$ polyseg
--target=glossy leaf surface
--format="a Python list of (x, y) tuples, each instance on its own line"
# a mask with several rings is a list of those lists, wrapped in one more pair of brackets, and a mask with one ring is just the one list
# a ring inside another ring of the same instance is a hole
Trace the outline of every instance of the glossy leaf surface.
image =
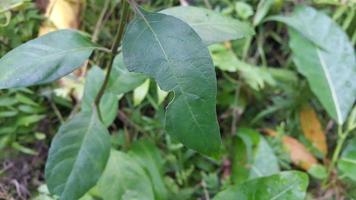
[(180, 20), (168, 15), (156, 13), (149, 13), (141, 10), (142, 13), (137, 16), (129, 25), (125, 34), (123, 45), (123, 54), (125, 63), (130, 71), (139, 72), (143, 73), (154, 78), (162, 90), (167, 91), (173, 91), (175, 95), (174, 99), (169, 105), (166, 112), (166, 131), (188, 147), (196, 150), (204, 154), (211, 155), (219, 153), (221, 141), (218, 123), (216, 113), (216, 96), (217, 90), (215, 72), (208, 50), (199, 37), (187, 24)]
[(71, 30), (63, 30), (59, 31), (53, 32), (28, 42), (14, 49), (0, 59), (0, 89), (18, 87), (22, 87), (51, 82), (70, 73), (82, 65), (96, 47), (89, 39), (78, 32)]
[(180, 6), (166, 9), (161, 11), (162, 13), (176, 17), (182, 20), (191, 26), (198, 34), (207, 45), (211, 44), (225, 41), (229, 40), (240, 39), (248, 36), (252, 36), (254, 33), (253, 29), (246, 23), (241, 22), (238, 20), (224, 16), (218, 13), (208, 9), (189, 6)]
[(288, 171), (286, 172), (282, 172), (278, 174), (266, 177), (259, 178), (248, 181), (236, 186), (233, 186), (224, 191), (220, 192), (213, 200), (234, 200), (238, 199), (259, 200), (303, 200), (305, 197), (308, 184), (308, 176), (302, 172), (292, 171)]
[(53, 140), (50, 148), (47, 162), (45, 172), (46, 181), (50, 192), (59, 196), (61, 200), (76, 200), (81, 197), (96, 184), (104, 170), (107, 161), (109, 157), (110, 149), (110, 140), (108, 131), (98, 118), (95, 108), (93, 112), (82, 112), (78, 114), (68, 122), (61, 126)]
[(306, 77), (312, 90), (332, 118), (336, 120), (338, 124), (343, 124), (356, 98), (356, 82), (352, 80), (356, 77), (356, 60), (353, 47), (346, 34), (334, 21), (324, 14), (310, 7), (300, 6), (294, 12), (291, 16), (287, 17), (278, 16), (271, 19), (283, 22), (290, 26), (290, 46), (292, 50), (294, 63), (296, 64), (298, 71)]

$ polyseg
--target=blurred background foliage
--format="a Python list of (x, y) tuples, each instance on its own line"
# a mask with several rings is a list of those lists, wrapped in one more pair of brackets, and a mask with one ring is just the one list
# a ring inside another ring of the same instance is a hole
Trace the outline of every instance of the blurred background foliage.
[[(297, 4), (308, 4), (330, 16), (348, 35), (354, 46), (356, 42), (356, 5), (355, 1), (331, 0), (302, 1), (298, 0), (248, 0), (244, 1), (224, 0), (140, 0), (139, 3), (148, 10), (157, 11), (173, 6), (186, 5), (204, 7), (247, 23), (256, 31), (253, 37), (213, 45), (209, 47), (217, 71), (218, 81), (217, 111), (224, 145), (223, 160), (213, 160), (204, 157), (176, 142), (166, 134), (163, 128), (165, 107), (169, 102), (171, 95), (161, 91), (153, 80), (138, 80), (136, 76), (127, 75), (128, 71), (118, 64), (116, 75), (127, 79), (133, 92), (124, 91), (118, 96), (105, 98), (108, 113), (112, 111), (109, 122), (113, 148), (126, 153), (119, 153), (118, 168), (125, 169), (130, 166), (140, 174), (142, 169), (147, 171), (154, 184), (153, 190), (165, 199), (209, 199), (231, 183), (238, 183), (256, 177), (269, 175), (282, 170), (297, 169), (309, 172), (311, 179), (308, 195), (308, 199), (356, 199), (355, 167), (343, 165), (345, 174), (333, 178), (334, 186), (325, 191), (321, 187), (321, 181), (326, 175), (325, 166), (329, 163), (328, 152), (335, 147), (336, 127), (310, 89), (305, 79), (298, 73), (291, 57), (286, 26), (275, 22), (264, 22), (267, 16), (291, 12)], [(78, 103), (86, 98), (86, 90), (91, 90), (90, 83), (104, 72), (100, 67), (106, 65), (105, 53), (97, 51), (87, 64), (89, 73), (85, 70), (78, 71), (52, 85), (37, 86), (26, 89), (1, 90), (0, 95), (0, 173), (0, 199), (52, 199), (47, 191), (42, 173), (49, 143), (59, 125), (79, 109)], [(21, 44), (35, 37), (44, 29), (53, 25), (48, 20), (48, 1), (43, 0), (19, 2), (19, 4), (9, 10), (0, 10), (0, 56)], [(120, 0), (89, 0), (83, 1), (65, 0), (72, 4), (73, 11), (60, 15), (60, 8), (55, 17), (65, 19), (77, 21), (67, 25), (71, 28), (77, 28), (91, 35), (92, 40), (110, 48), (117, 26), (119, 15), (117, 5)], [(343, 154), (355, 159), (355, 145), (349, 145)], [(118, 180), (128, 180), (138, 183), (139, 177), (118, 177)], [(85, 199), (96, 199), (95, 187)], [(91, 70), (96, 70), (93, 77), (89, 78)], [(146, 187), (145, 182), (136, 187)], [(71, 18), (68, 13), (75, 13)], [(128, 183), (127, 187), (134, 187)]]

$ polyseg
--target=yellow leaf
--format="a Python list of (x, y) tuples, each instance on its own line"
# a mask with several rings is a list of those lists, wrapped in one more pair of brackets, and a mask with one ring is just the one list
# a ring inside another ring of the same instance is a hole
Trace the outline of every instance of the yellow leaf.
[[(309, 152), (305, 146), (296, 139), (292, 137), (288, 136), (283, 136), (282, 140), (284, 148), (286, 149), (289, 154), (293, 164), (302, 169), (306, 170), (306, 171), (310, 169), (313, 165), (318, 164), (318, 162), (316, 158)], [(267, 135), (276, 137), (278, 134), (277, 132), (271, 129), (265, 129), (263, 130)]]
[(316, 113), (312, 107), (308, 105), (304, 105), (300, 112), (300, 121), (302, 130), (305, 137), (311, 142), (313, 146), (319, 150), (323, 155), (324, 156), (326, 156), (327, 152), (327, 146), (325, 134), (321, 126), (321, 124), (318, 118)]
[(80, 11), (84, 4), (84, 0), (50, 0), (46, 10), (46, 12), (45, 16), (47, 17), (47, 21), (41, 26), (39, 33), (39, 35), (43, 35), (49, 32), (54, 31), (60, 29), (77, 29), (79, 28), (80, 20), (79, 22), (80, 16)]

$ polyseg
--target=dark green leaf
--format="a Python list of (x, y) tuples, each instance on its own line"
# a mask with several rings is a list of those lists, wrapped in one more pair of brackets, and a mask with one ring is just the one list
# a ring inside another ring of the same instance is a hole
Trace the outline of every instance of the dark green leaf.
[(130, 23), (125, 34), (123, 45), (123, 50), (124, 60), (127, 66), (130, 71), (140, 72), (152, 77), (156, 80), (162, 90), (169, 91), (173, 91), (175, 95), (174, 100), (169, 104), (166, 114), (166, 128), (167, 132), (187, 146), (200, 152), (209, 155), (218, 154), (221, 142), (218, 124), (216, 114), (216, 80), (214, 68), (208, 50), (194, 30), (182, 21), (167, 15), (142, 11), (143, 13), (138, 15), (137, 18)]
[(299, 72), (307, 78), (311, 88), (331, 117), (335, 119), (338, 124), (343, 124), (351, 108), (355, 101), (356, 95), (356, 82), (352, 80), (356, 77), (356, 60), (353, 47), (347, 36), (337, 24), (324, 14), (310, 7), (299, 6), (290, 17), (277, 16), (269, 19), (280, 21), (290, 26), (290, 46), (293, 52), (293, 58)]
[(104, 172), (98, 183), (97, 188), (101, 197), (106, 200), (129, 200), (133, 199), (146, 200), (154, 200), (154, 193), (151, 185), (152, 185), (149, 178), (139, 164), (130, 156), (124, 153), (118, 151), (112, 150), (110, 157)]
[(282, 172), (278, 174), (266, 177), (259, 178), (247, 181), (239, 185), (233, 186), (217, 194), (214, 200), (238, 200), (236, 199), (246, 200), (305, 200), (306, 191), (308, 184), (308, 176), (302, 172), (292, 171), (288, 171), (286, 172)]
[(76, 31), (70, 30), (61, 30), (59, 31), (53, 32), (28, 42), (14, 49), (0, 59), (0, 89), (16, 87), (21, 87), (51, 82), (70, 73), (82, 65), (96, 47), (88, 38)]
[(224, 41), (244, 38), (245, 37), (251, 36), (254, 34), (254, 30), (246, 23), (241, 22), (238, 20), (227, 17), (208, 9), (189, 6), (180, 6), (166, 9), (161, 11), (162, 13), (176, 17), (182, 20), (191, 26), (207, 45)]
[(105, 127), (100, 121), (95, 110), (97, 110), (92, 108), (93, 112), (82, 112), (78, 114), (72, 119), (61, 127), (52, 142), (47, 161), (45, 173), (47, 184), (50, 191), (54, 194), (59, 195), (61, 200), (77, 200), (93, 187), (99, 179), (104, 169), (110, 153), (110, 139), (109, 134)]

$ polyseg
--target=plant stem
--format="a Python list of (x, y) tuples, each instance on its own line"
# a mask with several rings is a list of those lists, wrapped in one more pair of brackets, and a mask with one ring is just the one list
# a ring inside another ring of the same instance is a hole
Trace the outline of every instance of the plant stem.
[(342, 126), (343, 125), (339, 125), (338, 128), (338, 135), (337, 144), (333, 154), (331, 162), (329, 166), (327, 176), (323, 184), (325, 188), (326, 184), (327, 186), (327, 181), (329, 181), (331, 174), (334, 169), (339, 158), (339, 156), (341, 152), (343, 145), (347, 137), (350, 132), (349, 130), (348, 130), (344, 132), (343, 133)]
[(124, 31), (125, 26), (129, 15), (129, 6), (126, 0), (122, 0), (122, 14), (120, 19), (119, 26), (118, 30), (115, 36), (113, 44), (111, 48), (111, 53), (108, 65), (108, 70), (105, 77), (104, 81), (95, 99), (95, 103), (98, 114), (100, 119), (102, 119), (100, 111), (100, 105), (99, 107), (100, 101), (101, 99), (104, 94), (106, 88), (108, 84), (113, 64), (114, 59), (116, 55), (118, 52), (118, 48), (120, 44), (123, 37)]

